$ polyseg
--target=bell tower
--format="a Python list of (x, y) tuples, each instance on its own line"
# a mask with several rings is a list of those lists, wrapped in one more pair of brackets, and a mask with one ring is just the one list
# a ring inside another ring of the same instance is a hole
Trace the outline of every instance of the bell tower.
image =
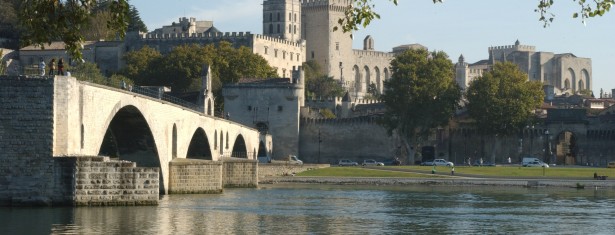
[(301, 4), (300, 0), (264, 0), (263, 5), (263, 35), (277, 38), (281, 38), (289, 41), (296, 42), (301, 39)]

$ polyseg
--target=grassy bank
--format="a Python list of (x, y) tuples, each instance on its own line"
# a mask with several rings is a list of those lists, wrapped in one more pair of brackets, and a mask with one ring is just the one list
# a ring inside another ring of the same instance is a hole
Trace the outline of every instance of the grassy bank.
[(358, 167), (331, 167), (325, 168), (311, 170), (299, 173), (297, 176), (310, 176), (333, 177), (389, 177), (412, 178), (417, 178), (440, 177), (446, 177), (444, 176), (434, 175), (419, 173), (409, 172), (391, 171), (383, 169), (369, 169)]
[[(478, 167), (458, 166), (454, 168), (457, 176), (461, 175), (483, 177), (510, 178), (525, 178), (529, 177), (536, 178), (540, 178), (585, 179), (593, 179), (594, 172), (601, 176), (608, 176), (608, 179), (615, 179), (615, 168), (594, 168), (572, 167), (555, 167), (545, 168), (512, 166)], [(431, 175), (432, 166), (386, 166), (375, 169), (368, 169), (360, 167), (333, 167), (311, 170), (297, 174), (297, 176), (345, 177), (394, 177), (417, 178), (448, 177), (443, 175)], [(437, 173), (449, 175), (451, 168), (444, 166), (435, 167)]]

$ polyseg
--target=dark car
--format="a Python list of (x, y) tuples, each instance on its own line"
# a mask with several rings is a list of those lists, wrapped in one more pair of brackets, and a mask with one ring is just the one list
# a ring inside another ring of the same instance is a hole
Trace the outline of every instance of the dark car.
[(401, 161), (397, 158), (393, 158), (383, 161), (384, 165), (393, 166), (397, 166), (401, 165)]

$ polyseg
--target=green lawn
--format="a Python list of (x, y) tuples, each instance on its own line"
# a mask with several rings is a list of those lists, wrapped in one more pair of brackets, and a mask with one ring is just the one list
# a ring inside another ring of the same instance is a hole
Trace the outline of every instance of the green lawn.
[[(538, 167), (503, 166), (489, 167), (479, 167), (457, 166), (455, 169), (455, 173), (460, 174), (466, 174), (487, 176), (508, 177), (514, 178), (517, 177), (543, 177), (543, 169)], [(612, 179), (615, 178), (615, 168), (596, 168), (574, 167), (552, 167), (544, 169), (544, 177), (577, 178), (593, 178), (594, 172), (600, 175), (605, 175)], [(388, 166), (384, 168), (397, 168), (425, 172), (431, 172), (432, 168), (431, 166), (410, 166), (388, 167)], [(435, 168), (437, 172), (450, 172), (450, 167), (440, 166)]]
[(442, 177), (445, 176), (407, 172), (391, 171), (372, 169), (367, 169), (360, 167), (329, 167), (327, 168), (323, 168), (306, 171), (297, 174), (297, 176), (311, 176), (334, 177), (394, 177), (417, 178)]
[[(456, 175), (463, 174), (490, 177), (518, 178), (529, 177), (535, 177), (539, 178), (543, 177), (556, 178), (580, 178), (593, 179), (594, 172), (601, 176), (606, 175), (610, 179), (615, 179), (615, 168), (595, 168), (573, 167), (552, 167), (544, 169), (544, 177), (542, 168), (534, 167), (505, 166), (489, 167), (479, 167), (457, 166), (455, 170)], [(431, 175), (432, 166), (385, 166), (378, 169), (368, 169), (360, 167), (333, 167), (310, 170), (297, 174), (297, 176), (311, 176), (334, 177), (394, 177), (417, 178), (448, 177), (443, 175)], [(448, 175), (451, 171), (450, 167), (440, 166), (435, 168), (438, 173)], [(404, 170), (413, 172), (393, 171), (395, 170)]]

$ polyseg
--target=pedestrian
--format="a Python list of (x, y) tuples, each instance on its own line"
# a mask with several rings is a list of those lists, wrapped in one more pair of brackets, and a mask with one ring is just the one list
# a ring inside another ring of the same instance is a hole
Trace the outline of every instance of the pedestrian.
[(451, 175), (454, 175), (455, 171), (454, 165), (451, 169)]
[(469, 157), (467, 161), (469, 167), (470, 165), (471, 167), (471, 158)]
[(64, 76), (64, 65), (63, 58), (60, 58), (58, 62), (58, 75), (60, 75)]
[(230, 118), (230, 114), (228, 111), (226, 114), (226, 119), (228, 120)]
[(508, 164), (511, 164), (511, 159), (512, 158), (508, 157)]
[(483, 164), (483, 160), (481, 156), (480, 160), (481, 161), (479, 162), (481, 167)]
[(49, 75), (51, 76), (55, 75), (54, 70), (55, 72), (56, 66), (55, 58), (52, 58), (49, 64)]
[(432, 174), (435, 174), (436, 170), (435, 167), (436, 167), (435, 163), (432, 167)]
[(45, 68), (46, 66), (44, 61), (42, 57), (40, 58), (39, 67), (39, 74), (42, 76), (46, 75), (45, 74)]

